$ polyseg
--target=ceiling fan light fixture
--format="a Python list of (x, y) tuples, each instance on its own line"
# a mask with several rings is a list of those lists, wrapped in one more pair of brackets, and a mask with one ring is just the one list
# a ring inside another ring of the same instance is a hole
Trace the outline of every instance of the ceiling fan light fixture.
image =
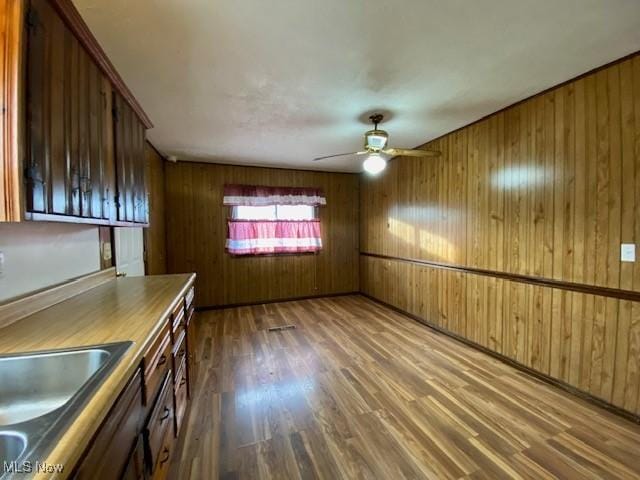
[(370, 149), (376, 151), (383, 149), (387, 145), (388, 139), (388, 135), (386, 131), (380, 130), (374, 129), (376, 130), (371, 130), (365, 133), (365, 149)]
[(364, 171), (372, 175), (375, 175), (381, 172), (386, 168), (387, 164), (386, 160), (380, 155), (376, 153), (371, 153), (364, 161), (362, 166), (363, 166)]
[[(368, 158), (363, 163), (363, 168), (368, 173), (374, 175), (385, 169), (387, 161), (386, 158), (407, 156), (414, 157), (435, 157), (440, 155), (440, 152), (432, 150), (415, 149), (393, 148), (388, 148), (388, 133), (383, 130), (379, 130), (377, 127), (384, 117), (382, 114), (378, 113), (370, 116), (369, 118), (374, 125), (374, 129), (367, 131), (364, 135), (364, 151), (330, 155), (314, 158), (313, 161), (323, 160), (329, 158), (357, 155), (362, 155), (369, 154)], [(381, 157), (380, 154), (384, 154), (387, 157)]]

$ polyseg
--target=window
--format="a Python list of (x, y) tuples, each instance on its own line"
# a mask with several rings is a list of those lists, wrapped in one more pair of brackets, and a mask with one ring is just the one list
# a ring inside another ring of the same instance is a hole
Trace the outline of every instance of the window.
[(280, 220), (284, 221), (301, 220), (316, 220), (316, 207), (309, 205), (271, 205), (269, 206), (238, 206), (232, 207), (232, 218), (235, 220), (266, 220), (273, 221)]
[(327, 204), (322, 189), (312, 188), (254, 186), (248, 185), (225, 185), (223, 204), (230, 207), (230, 217), (228, 221), (228, 233), (226, 248), (231, 255), (249, 255), (316, 252), (322, 250), (322, 239), (320, 221), (317, 215), (318, 207)]

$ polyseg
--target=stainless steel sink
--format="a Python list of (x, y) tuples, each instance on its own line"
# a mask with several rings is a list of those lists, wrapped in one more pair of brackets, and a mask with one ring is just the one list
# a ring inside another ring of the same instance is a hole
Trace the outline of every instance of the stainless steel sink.
[[(16, 470), (26, 462), (43, 462), (44, 457), (60, 436), (131, 345), (131, 341), (71, 349), (10, 355), (0, 355), (0, 466), (13, 463)], [(0, 469), (0, 479), (13, 478), (14, 474)], [(29, 478), (24, 473), (20, 473), (18, 478)]]
[(0, 459), (4, 459), (4, 462), (15, 462), (19, 459), (26, 449), (27, 445), (26, 437), (16, 432), (6, 432), (4, 433), (0, 433)]
[(26, 355), (4, 358), (0, 358), (0, 385), (2, 389), (0, 400), (0, 426), (4, 426), (28, 421), (46, 414), (59, 408), (71, 399), (78, 391), (110, 358), (110, 352), (103, 348), (95, 348), (88, 350), (82, 350)]

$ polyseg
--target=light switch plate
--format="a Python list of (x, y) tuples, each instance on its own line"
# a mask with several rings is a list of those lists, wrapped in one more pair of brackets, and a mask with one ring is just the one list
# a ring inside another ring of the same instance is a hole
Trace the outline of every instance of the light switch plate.
[(621, 262), (636, 262), (636, 248), (635, 244), (621, 244)]
[(102, 246), (102, 256), (103, 260), (107, 261), (111, 260), (112, 256), (111, 249), (111, 244), (109, 243), (103, 243)]

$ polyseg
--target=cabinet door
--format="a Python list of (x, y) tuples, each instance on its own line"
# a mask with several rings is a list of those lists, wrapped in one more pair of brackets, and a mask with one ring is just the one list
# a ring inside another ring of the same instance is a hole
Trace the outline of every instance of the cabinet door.
[(131, 108), (120, 95), (114, 93), (114, 121), (115, 143), (118, 210), (118, 220), (126, 222), (147, 223), (148, 219), (147, 186), (145, 180), (145, 128)]
[(144, 444), (140, 436), (129, 458), (129, 460), (122, 476), (121, 480), (142, 480), (146, 479), (144, 457)]
[(111, 93), (109, 85), (98, 68), (85, 53), (80, 78), (83, 85), (80, 89), (82, 101), (81, 105), (86, 111), (81, 117), (84, 121), (81, 130), (81, 139), (85, 138), (81, 143), (80, 166), (80, 179), (81, 213), (83, 217), (94, 218), (109, 218), (109, 209), (110, 195), (114, 195), (109, 182), (108, 165), (109, 150), (105, 144), (112, 138), (106, 130), (106, 124), (111, 124), (111, 113), (107, 107), (111, 104), (107, 100)]
[(95, 219), (108, 219), (110, 215), (110, 198), (113, 194), (113, 157), (111, 123), (111, 88), (109, 82), (47, 0), (31, 0), (28, 16), (27, 91), (27, 114), (28, 152), (25, 172), (27, 211), (63, 215), (80, 216)]
[(187, 348), (188, 354), (187, 361), (188, 387), (189, 397), (193, 398), (195, 388), (196, 388), (197, 371), (196, 346), (196, 339), (194, 318), (195, 314), (192, 306), (187, 317), (186, 330), (187, 328)]
[(26, 184), (26, 207), (27, 211), (46, 213), (48, 209), (48, 200), (49, 166), (52, 155), (61, 155), (60, 151), (51, 151), (52, 147), (59, 148), (59, 143), (53, 146), (51, 140), (51, 135), (59, 135), (59, 124), (54, 125), (55, 131), (51, 130), (51, 112), (60, 112), (60, 105), (51, 103), (51, 96), (58, 96), (56, 92), (62, 91), (63, 81), (58, 68), (53, 68), (53, 57), (59, 62), (61, 47), (64, 43), (64, 32), (61, 21), (47, 2), (43, 0), (33, 0), (27, 17), (28, 37), (27, 73), (27, 129), (30, 142), (25, 164), (24, 176)]
[(165, 377), (155, 405), (149, 416), (148, 422), (145, 431), (145, 436), (148, 458), (148, 463), (151, 471), (155, 470), (163, 456), (167, 455), (163, 451), (163, 449), (166, 435), (173, 436), (175, 411), (173, 401), (173, 391), (172, 372), (170, 371)]
[(130, 454), (136, 447), (142, 427), (144, 411), (142, 400), (142, 374), (139, 368), (109, 413), (104, 423), (96, 435), (77, 469), (75, 479), (80, 480), (115, 480), (121, 478), (124, 471), (129, 468)]

